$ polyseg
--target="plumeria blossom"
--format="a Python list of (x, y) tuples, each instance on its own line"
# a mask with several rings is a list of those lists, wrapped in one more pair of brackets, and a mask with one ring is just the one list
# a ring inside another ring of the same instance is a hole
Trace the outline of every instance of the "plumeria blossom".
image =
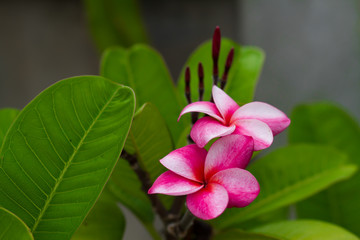
[(212, 219), (218, 217), (226, 208), (237, 207), (244, 207), (250, 204), (259, 194), (260, 188), (256, 179), (251, 173), (244, 169), (248, 164), (251, 158), (253, 151), (253, 141), (251, 137), (234, 134), (220, 139), (213, 143), (208, 152), (204, 149), (199, 147), (195, 144), (189, 145), (173, 151), (159, 161), (169, 170), (160, 175), (149, 190), (148, 193), (153, 194), (157, 193), (175, 196), (187, 195), (186, 202), (188, 208), (193, 215), (199, 218), (206, 220)]
[(237, 103), (222, 90), (214, 85), (212, 89), (212, 95), (215, 103), (205, 101), (193, 102), (185, 107), (180, 114), (179, 119), (183, 114), (191, 112), (200, 112), (208, 115), (198, 120), (194, 125), (191, 131), (190, 136), (199, 147), (203, 147), (212, 139), (235, 133), (253, 137), (254, 143), (254, 151), (265, 149), (273, 143), (273, 137), (287, 128), (290, 123), (290, 119), (280, 110), (264, 102), (251, 102), (240, 107)]

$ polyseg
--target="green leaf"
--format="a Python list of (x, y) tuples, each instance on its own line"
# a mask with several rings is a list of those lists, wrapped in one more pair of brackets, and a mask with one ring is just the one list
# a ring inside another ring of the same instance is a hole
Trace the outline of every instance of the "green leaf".
[(136, 155), (141, 166), (144, 170), (148, 172), (152, 181), (155, 181), (158, 176), (166, 170), (158, 161), (174, 149), (173, 148), (171, 137), (165, 122), (160, 113), (154, 105), (148, 102), (147, 104), (143, 105), (135, 115), (133, 121), (129, 134), (125, 150), (135, 151), (131, 153)]
[(9, 211), (5, 209), (0, 207), (0, 240), (10, 240), (14, 239), (19, 240), (33, 240), (33, 237), (30, 231), (30, 230), (22, 220), (15, 215)]
[(71, 239), (74, 240), (117, 240), (122, 239), (125, 229), (126, 222), (124, 217), (113, 196), (105, 188), (100, 197), (92, 209), (89, 214), (79, 228), (75, 233)]
[(180, 101), (170, 75), (162, 58), (156, 51), (144, 45), (137, 45), (128, 50), (125, 50), (121, 48), (112, 48), (107, 50), (103, 55), (101, 67), (101, 75), (119, 83), (129, 86), (134, 89), (136, 95), (137, 105), (139, 107), (148, 102), (149, 102), (155, 105), (164, 119), (170, 131), (173, 140), (176, 144), (180, 136), (185, 125), (182, 122), (178, 123), (177, 120), (181, 110), (180, 105)]
[(120, 1), (114, 0), (85, 0), (84, 3), (91, 32), (98, 47), (101, 52), (107, 48), (115, 45), (119, 45), (127, 47), (135, 43), (144, 43), (148, 42), (148, 37), (147, 37), (138, 6), (138, 2), (134, 0), (124, 0)]
[[(292, 123), (289, 130), (289, 137), (290, 143), (315, 143), (326, 144), (334, 147), (348, 155), (350, 161), (360, 167), (360, 129), (359, 125), (352, 117), (339, 107), (328, 103), (317, 103), (309, 105), (303, 105), (296, 107), (292, 114)], [(297, 211), (299, 217), (320, 219), (340, 225), (359, 235), (360, 231), (359, 225), (360, 219), (360, 205), (358, 201), (360, 194), (359, 184), (360, 180), (360, 174), (358, 171), (355, 176), (348, 180), (335, 185), (321, 193), (303, 202), (297, 204)]]
[(114, 195), (115, 199), (128, 208), (137, 216), (154, 239), (160, 239), (158, 234), (153, 225), (154, 215), (153, 211), (152, 206), (148, 197), (141, 188), (142, 186), (137, 176), (131, 168), (126, 160), (120, 158), (107, 184), (107, 186), (111, 193)]
[(319, 221), (311, 220), (298, 220), (296, 221), (288, 221), (275, 223), (263, 226), (252, 230), (253, 232), (258, 233), (264, 234), (286, 240), (318, 240), (322, 239), (331, 240), (358, 240), (359, 238), (342, 228), (338, 226), (328, 223)]
[(263, 234), (261, 234), (246, 232), (243, 231), (238, 229), (231, 229), (231, 230), (224, 232), (219, 233), (221, 234), (217, 234), (211, 239), (214, 240), (281, 240), (281, 238), (278, 238), (267, 236)]
[(25, 222), (29, 226), (36, 240), (49, 239), (69, 239), (81, 223), (96, 200), (108, 179), (121, 151), (128, 133), (134, 110), (134, 96), (132, 90), (100, 77), (90, 76), (84, 76), (67, 79), (59, 82), (44, 91), (31, 102), (19, 115), (6, 136), (0, 156), (0, 205), (10, 210)]
[(261, 190), (259, 195), (255, 201), (245, 208), (234, 208), (226, 210), (223, 215), (213, 221), (215, 228), (241, 227), (242, 222), (271, 211), (291, 204), (310, 196), (324, 189), (334, 183), (349, 178), (357, 170), (356, 166), (349, 164), (345, 164), (347, 159), (345, 155), (330, 147), (319, 146), (315, 145), (298, 145), (296, 146), (291, 146), (279, 149), (258, 160), (251, 165), (248, 170), (256, 177), (260, 185)]
[[(219, 59), (219, 76), (221, 77), (223, 73), (227, 55), (231, 48), (234, 47), (234, 59), (228, 77), (228, 82), (225, 88), (226, 92), (237, 102), (241, 104), (252, 101), (255, 91), (256, 84), (261, 71), (264, 60), (264, 53), (260, 48), (244, 46), (242, 47), (229, 39), (223, 38), (221, 42), (221, 53)], [(178, 90), (181, 96), (184, 96), (183, 101), (185, 104), (184, 85), (184, 79), (185, 67), (189, 65), (191, 72), (191, 93), (192, 101), (198, 101), (198, 75), (197, 71), (199, 62), (203, 63), (204, 71), (204, 100), (209, 101), (213, 83), (212, 76), (212, 70), (213, 64), (211, 56), (212, 49), (211, 45), (211, 41), (208, 41), (199, 46), (187, 61), (182, 71), (178, 80)]]
[(132, 170), (127, 161), (120, 158), (111, 176), (107, 185), (109, 189), (114, 195), (118, 201), (131, 210), (143, 223), (145, 225), (152, 222), (154, 218), (152, 207), (150, 201), (146, 195), (141, 188), (141, 184), (137, 176), (133, 170)]
[(13, 122), (17, 116), (19, 112), (20, 111), (16, 109), (6, 108), (4, 109), (0, 109), (0, 149), (5, 136), (8, 130)]
[(275, 222), (287, 220), (289, 218), (290, 212), (289, 205), (285, 207), (279, 208), (273, 211), (270, 211), (265, 213), (246, 221), (241, 223), (241, 229), (247, 230), (248, 229), (255, 228), (255, 227), (270, 223), (271, 222)]

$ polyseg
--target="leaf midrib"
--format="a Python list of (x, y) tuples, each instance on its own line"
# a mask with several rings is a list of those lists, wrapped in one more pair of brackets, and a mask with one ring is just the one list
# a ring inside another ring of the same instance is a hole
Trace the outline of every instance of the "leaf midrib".
[(45, 203), (45, 204), (38, 217), (35, 221), (34, 225), (31, 230), (31, 232), (34, 232), (41, 220), (44, 214), (49, 206), (51, 201), (55, 194), (57, 189), (62, 181), (63, 178), (68, 168), (71, 164), (76, 155), (77, 155), (78, 151), (82, 145), (82, 144), (90, 132), (97, 121), (103, 113), (107, 107), (114, 98), (118, 92), (120, 88), (117, 88), (114, 92), (110, 99), (109, 99), (103, 107), (99, 112), (97, 116), (96, 116), (86, 132), (84, 134), (76, 148), (73, 153), (70, 157), (68, 162), (64, 167), (63, 171), (61, 173), (59, 178)]
[[(275, 199), (276, 199), (294, 189), (298, 189), (302, 186), (315, 181), (315, 182), (320, 178), (327, 175), (332, 173), (334, 170), (338, 171), (339, 169), (330, 169), (332, 170), (322, 172), (321, 174), (315, 175), (303, 181), (298, 182), (298, 183), (288, 187), (286, 187), (280, 191), (267, 197), (260, 201), (256, 203), (250, 208), (245, 209), (239, 215), (235, 216), (227, 221), (222, 221), (224, 222), (223, 226), (229, 226), (235, 222), (242, 222), (246, 220), (250, 219), (258, 215), (255, 215), (251, 216), (251, 214), (246, 215), (249, 211), (251, 212), (258, 209), (269, 202), (270, 202)], [(344, 170), (352, 169), (354, 165), (350, 164), (344, 166), (343, 167), (342, 165), (340, 169)], [(238, 220), (234, 219), (234, 217), (238, 217), (240, 216), (246, 216)], [(338, 178), (336, 182), (344, 178), (344, 176), (340, 177), (342, 178)]]

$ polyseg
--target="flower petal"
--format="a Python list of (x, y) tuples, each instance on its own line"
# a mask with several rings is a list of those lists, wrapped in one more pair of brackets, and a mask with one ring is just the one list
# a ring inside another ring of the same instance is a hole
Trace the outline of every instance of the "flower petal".
[(229, 202), (227, 207), (244, 207), (250, 204), (258, 195), (260, 191), (260, 187), (258, 182), (252, 174), (246, 170), (237, 168), (230, 168), (232, 169), (227, 169), (219, 172), (212, 176), (209, 182), (212, 183), (217, 183), (221, 185), (226, 189), (229, 196)]
[(187, 206), (191, 213), (195, 216), (201, 219), (206, 220), (212, 219), (217, 217), (223, 213), (226, 208), (228, 204), (228, 196), (227, 192), (224, 187), (220, 185), (215, 183), (211, 183), (204, 188), (192, 194), (188, 195), (186, 200)]
[(198, 120), (193, 126), (190, 135), (193, 140), (199, 147), (203, 147), (213, 138), (225, 136), (230, 134), (234, 131), (236, 127), (234, 125), (229, 127), (224, 125), (218, 121), (210, 117), (206, 116)]
[(169, 195), (173, 196), (177, 196), (190, 194), (196, 192), (202, 188), (203, 188), (203, 185), (197, 182), (195, 182), (180, 176), (176, 174), (171, 171), (166, 171), (157, 178), (152, 186), (148, 191), (148, 194), (153, 194), (157, 193)]
[(221, 89), (214, 85), (212, 89), (212, 93), (215, 104), (217, 108), (226, 122), (229, 122), (234, 112), (239, 109), (239, 105)]
[(205, 161), (205, 179), (209, 179), (211, 176), (220, 171), (229, 168), (245, 168), (248, 164), (251, 158), (253, 151), (253, 138), (246, 136), (233, 134), (228, 136), (221, 138), (215, 142), (213, 144), (210, 148)]
[(241, 107), (234, 113), (232, 117), (231, 122), (242, 119), (256, 119), (266, 123), (270, 127), (272, 131), (274, 136), (278, 134), (288, 127), (290, 123), (290, 119), (281, 111), (273, 106), (263, 102), (252, 102), (247, 104), (246, 104)]
[(202, 183), (204, 180), (204, 164), (207, 153), (206, 149), (200, 148), (196, 144), (192, 144), (175, 150), (171, 152), (166, 156), (160, 160), (161, 164), (165, 166), (168, 169), (181, 176), (189, 179), (195, 181)]
[(235, 129), (234, 133), (243, 135), (250, 136), (253, 138), (254, 142), (254, 150), (256, 151), (264, 149), (268, 147), (272, 144), (273, 140), (273, 135), (271, 130), (269, 126), (265, 123), (259, 120), (255, 119), (241, 119), (243, 120), (238, 120), (233, 123), (236, 125), (236, 131)]
[(220, 122), (224, 122), (224, 120), (221, 115), (215, 104), (211, 102), (201, 101), (197, 101), (199, 102), (194, 102), (186, 106), (179, 115), (178, 122), (179, 120), (183, 114), (191, 112), (201, 112), (206, 114), (220, 121)]

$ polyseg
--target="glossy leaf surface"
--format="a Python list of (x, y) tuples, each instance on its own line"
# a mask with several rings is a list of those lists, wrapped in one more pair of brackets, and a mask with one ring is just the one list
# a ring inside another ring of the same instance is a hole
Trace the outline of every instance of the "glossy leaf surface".
[(0, 205), (10, 210), (20, 218), (28, 225), (36, 239), (69, 239), (81, 223), (96, 200), (108, 179), (121, 151), (129, 130), (134, 110), (134, 96), (132, 90), (100, 77), (86, 76), (67, 79), (59, 82), (44, 91), (33, 100), (19, 115), (6, 136), (0, 156)]
[(280, 222), (267, 225), (251, 230), (254, 232), (276, 237), (277, 238), (287, 240), (318, 240), (322, 239), (331, 240), (358, 240), (359, 238), (354, 235), (346, 230), (338, 226), (328, 223), (319, 221), (311, 220), (299, 220), (293, 221)]
[(226, 210), (223, 215), (213, 221), (215, 228), (241, 227), (241, 223), (260, 215), (291, 204), (310, 196), (320, 191), (334, 183), (348, 178), (353, 175), (357, 168), (353, 165), (346, 163), (347, 157), (333, 148), (314, 145), (299, 145), (295, 146), (291, 146), (279, 149), (258, 160), (249, 166), (248, 170), (256, 177), (260, 185), (260, 193), (255, 201), (245, 208), (235, 208)]
[(178, 123), (177, 120), (181, 110), (179, 97), (176, 91), (170, 75), (162, 58), (156, 51), (144, 45), (137, 45), (128, 50), (120, 48), (112, 48), (107, 50), (103, 55), (101, 67), (101, 75), (119, 83), (129, 86), (134, 89), (136, 95), (137, 105), (139, 107), (148, 102), (154, 104), (161, 114), (165, 121), (169, 129), (174, 142), (177, 142), (181, 134), (184, 125), (182, 122)]
[[(234, 59), (228, 77), (228, 81), (225, 90), (234, 100), (240, 104), (243, 104), (252, 101), (255, 91), (256, 84), (261, 71), (264, 60), (264, 54), (262, 50), (256, 47), (242, 46), (224, 37), (221, 42), (219, 62), (219, 76), (221, 77), (223, 73), (227, 55), (231, 48), (234, 47)], [(178, 80), (178, 90), (182, 97), (185, 104), (184, 87), (185, 89), (184, 78), (185, 67), (189, 65), (191, 72), (191, 96), (193, 102), (198, 101), (198, 75), (197, 71), (199, 62), (203, 63), (204, 71), (204, 101), (210, 101), (211, 89), (213, 84), (212, 73), (213, 62), (211, 56), (211, 41), (207, 41), (195, 50), (187, 61)]]
[(0, 240), (32, 240), (34, 239), (30, 231), (30, 230), (22, 220), (17, 217), (17, 216), (5, 209), (0, 207)]
[[(318, 103), (309, 105), (303, 105), (296, 107), (292, 115), (292, 123), (289, 130), (289, 137), (290, 143), (316, 143), (329, 145), (348, 155), (349, 161), (360, 167), (360, 129), (359, 125), (350, 115), (340, 108), (329, 103)], [(305, 218), (314, 218), (335, 223), (348, 229), (356, 234), (360, 235), (360, 230), (359, 226), (360, 218), (360, 205), (358, 200), (360, 199), (360, 174), (358, 171), (351, 179), (337, 184), (321, 193), (297, 205), (298, 216)]]
[(4, 109), (0, 109), (0, 149), (2, 144), (2, 143), (7, 131), (9, 131), (8, 130), (13, 122), (20, 111), (16, 109), (6, 108)]

